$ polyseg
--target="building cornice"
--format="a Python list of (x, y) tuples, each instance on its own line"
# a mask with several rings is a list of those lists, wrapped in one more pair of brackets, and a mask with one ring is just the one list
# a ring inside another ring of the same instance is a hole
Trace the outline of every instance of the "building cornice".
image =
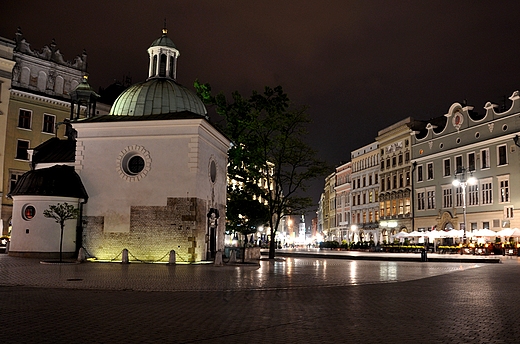
[(27, 92), (15, 89), (11, 89), (11, 95), (16, 97), (28, 99), (34, 101), (41, 102), (58, 106), (70, 108), (70, 102), (55, 99), (48, 97)]

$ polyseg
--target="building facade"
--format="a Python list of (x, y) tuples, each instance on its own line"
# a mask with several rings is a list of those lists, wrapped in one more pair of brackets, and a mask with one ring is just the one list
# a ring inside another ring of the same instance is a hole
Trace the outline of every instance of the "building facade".
[[(10, 100), (12, 72), (15, 65), (13, 54), (15, 46), (15, 41), (0, 37), (0, 180), (5, 181), (9, 175), (9, 168), (5, 169), (6, 159), (5, 160), (7, 140), (9, 105)], [(10, 206), (8, 206), (9, 211), (5, 211), (5, 215), (0, 216), (0, 236), (8, 234), (8, 226), (10, 219)], [(0, 195), (2, 198), (2, 202), (0, 202), (0, 214), (4, 214), (4, 209), (3, 204), (7, 202), (8, 185), (3, 181), (0, 185)]]
[[(520, 94), (517, 90), (510, 98), (511, 103), (509, 109), (497, 113), (498, 106), (489, 102), (485, 104), (483, 113), (474, 112), (473, 107), (456, 102), (451, 106), (447, 114), (427, 122), (422, 130), (418, 130), (412, 138), (412, 156), (414, 168), (415, 230), (444, 230), (461, 229), (469, 232), (478, 229), (490, 229), (494, 231), (520, 226), (520, 219), (514, 215), (514, 209), (520, 200), (520, 144), (519, 140), (520, 126), (518, 119), (520, 111)], [(477, 179), (475, 184), (465, 183), (456, 187), (452, 181), (468, 181), (471, 176)]]
[(340, 242), (346, 241), (348, 238), (348, 232), (350, 228), (351, 220), (351, 210), (350, 206), (351, 202), (351, 172), (352, 174), (351, 162), (348, 162), (336, 167), (336, 184), (335, 188), (336, 200), (336, 211), (337, 233)]
[(327, 176), (325, 180), (325, 184), (323, 202), (322, 210), (323, 212), (323, 231), (325, 240), (331, 241), (338, 240), (336, 232), (335, 214), (335, 189), (334, 191), (335, 183), (335, 172), (334, 172)]
[(413, 230), (412, 198), (412, 182), (411, 175), (412, 171), (411, 156), (412, 149), (411, 144), (412, 128), (414, 120), (409, 117), (378, 132), (377, 141), (379, 145), (381, 159), (380, 163), (379, 182), (380, 224), (382, 240), (388, 243), (393, 241), (393, 236), (401, 231), (410, 232)]
[[(1, 110), (5, 115), (0, 117), (0, 133), (2, 137), (0, 149), (3, 153), (1, 158), (2, 172), (2, 203), (1, 216), (3, 227), (3, 233), (7, 234), (12, 216), (12, 200), (7, 196), (13, 189), (19, 177), (26, 172), (30, 170), (28, 150), (55, 136), (65, 137), (65, 126), (61, 125), (65, 119), (70, 118), (71, 101), (70, 94), (81, 82), (86, 73), (87, 63), (87, 56), (85, 52), (79, 55), (72, 61), (65, 60), (54, 39), (50, 44), (39, 51), (32, 49), (19, 28), (14, 41), (2, 40), (3, 44), (2, 63), (3, 68), (2, 77), (2, 104), (8, 104), (8, 110)], [(3, 102), (7, 96), (9, 101)], [(11, 78), (9, 82), (4, 79)]]
[(379, 215), (379, 183), (380, 157), (379, 146), (377, 142), (373, 142), (351, 153), (352, 172), (351, 177), (352, 184), (351, 193), (351, 207), (352, 221), (351, 226), (350, 241), (373, 241), (377, 244), (380, 240)]

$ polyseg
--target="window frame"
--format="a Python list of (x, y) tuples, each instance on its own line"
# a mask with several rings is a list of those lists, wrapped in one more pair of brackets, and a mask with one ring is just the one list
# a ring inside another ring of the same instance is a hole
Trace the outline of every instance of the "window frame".
[[(507, 166), (508, 164), (507, 145), (505, 144), (501, 144), (503, 145), (499, 145), (496, 147), (497, 159), (497, 166)], [(503, 150), (503, 154), (501, 154), (501, 150)], [(502, 158), (504, 159), (502, 162)]]
[[(56, 115), (45, 113), (43, 114), (42, 129), (42, 133), (51, 134), (55, 135), (53, 134), (55, 134), (56, 127), (55, 129), (56, 121)], [(48, 121), (46, 121), (46, 118), (52, 118), (52, 124), (50, 129), (51, 131), (45, 130), (49, 128), (46, 128)]]
[(493, 182), (492, 178), (484, 178), (486, 179), (479, 180), (480, 188), (480, 200), (479, 200), (481, 205), (492, 205), (493, 203)]
[(485, 148), (480, 150), (480, 169), (482, 170), (489, 169), (490, 167), (490, 159), (489, 152), (490, 152), (489, 148)]
[[(19, 129), (28, 130), (32, 130), (32, 125), (33, 111), (31, 110), (26, 109), (22, 108), (19, 108), (18, 115), (18, 119), (17, 128)], [(28, 114), (28, 117), (26, 117), (22, 118), (22, 112)], [(24, 123), (27, 121), (29, 123)]]
[(434, 166), (433, 162), (430, 162), (426, 164), (427, 168), (426, 167), (427, 180), (429, 181), (434, 179)]
[(498, 203), (501, 204), (506, 203), (510, 203), (511, 201), (511, 193), (510, 180), (509, 175), (504, 175), (502, 176), (497, 176), (497, 181), (499, 190), (498, 191), (499, 198), (498, 199)]
[[(30, 147), (30, 142), (29, 140), (21, 139), (17, 139), (17, 143), (16, 150), (15, 160), (28, 161), (29, 159), (29, 155), (28, 151)], [(25, 142), (27, 143), (27, 147), (25, 150), (26, 158), (22, 158), (18, 155), (20, 155), (20, 144), (21, 142)]]
[(443, 177), (450, 177), (451, 175), (451, 158), (447, 158), (443, 160)]

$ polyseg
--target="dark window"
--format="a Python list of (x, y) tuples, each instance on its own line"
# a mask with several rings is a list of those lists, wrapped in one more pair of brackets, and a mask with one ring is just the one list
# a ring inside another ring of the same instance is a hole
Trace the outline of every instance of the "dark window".
[(460, 174), (462, 171), (462, 157), (460, 156), (456, 156), (458, 157), (455, 157), (455, 170), (457, 174)]
[(485, 169), (485, 168), (489, 168), (489, 152), (486, 148), (485, 150), (482, 150), (481, 153), (482, 168)]
[(145, 164), (144, 159), (140, 156), (136, 155), (132, 157), (131, 157), (128, 162), (128, 170), (131, 174), (135, 175), (141, 172), (144, 168)]
[(475, 153), (469, 153), (468, 156), (468, 167), (470, 171), (475, 171)]
[(422, 180), (423, 182), (423, 167), (422, 165), (417, 167), (417, 181), (421, 182)]
[(427, 180), (432, 180), (434, 178), (433, 171), (433, 163), (428, 163), (427, 166)]
[(159, 76), (164, 77), (166, 76), (166, 69), (167, 57), (165, 54), (161, 54), (160, 58), (159, 71)]
[(19, 116), (18, 127), (21, 128), (27, 129), (31, 129), (31, 111), (20, 109), (19, 112)]
[(450, 159), (446, 159), (445, 161), (444, 159), (444, 176), (450, 176), (451, 172)]
[(48, 133), (54, 134), (55, 126), (55, 116), (46, 114), (44, 114), (43, 128), (43, 132)]
[(27, 150), (29, 149), (29, 141), (22, 140), (18, 140), (17, 144), (17, 148), (16, 159), (24, 160), (28, 160), (28, 154)]
[(170, 59), (169, 68), (169, 77), (174, 78), (173, 71), (174, 73), (174, 59), (171, 55)]
[(499, 158), (498, 165), (506, 165), (507, 163), (507, 153), (506, 146), (499, 146), (498, 149), (498, 156)]
[(153, 60), (153, 69), (152, 76), (155, 76), (157, 73), (157, 55), (154, 55)]

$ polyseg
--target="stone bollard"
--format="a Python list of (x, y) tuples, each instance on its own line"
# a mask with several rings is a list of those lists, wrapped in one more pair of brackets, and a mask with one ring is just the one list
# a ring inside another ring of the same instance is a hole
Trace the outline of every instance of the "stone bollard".
[(82, 246), (79, 250), (77, 260), (79, 262), (84, 262), (86, 259), (86, 255), (85, 251), (83, 247)]
[(231, 250), (230, 253), (229, 263), (236, 263), (237, 259), (236, 258), (236, 252), (235, 250)]
[(122, 263), (124, 264), (128, 264), (129, 262), (128, 254), (128, 250), (125, 248), (124, 250), (123, 248), (122, 255)]
[(169, 254), (169, 258), (168, 265), (176, 265), (176, 255), (175, 250), (171, 250)]
[(216, 252), (214, 263), (215, 266), (223, 266), (222, 251), (220, 250)]

